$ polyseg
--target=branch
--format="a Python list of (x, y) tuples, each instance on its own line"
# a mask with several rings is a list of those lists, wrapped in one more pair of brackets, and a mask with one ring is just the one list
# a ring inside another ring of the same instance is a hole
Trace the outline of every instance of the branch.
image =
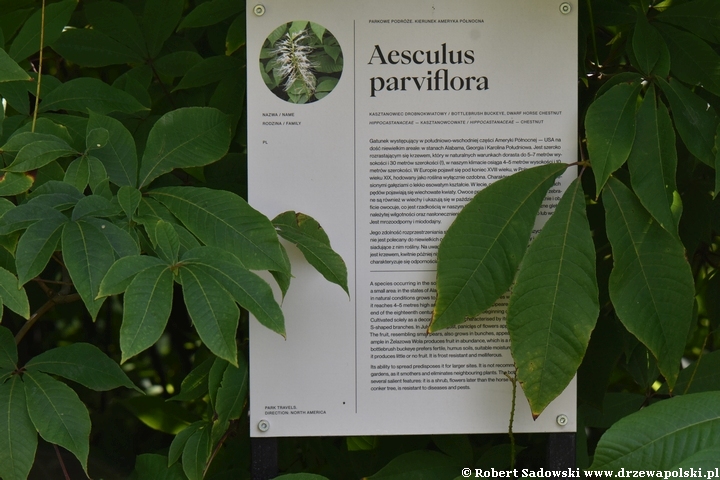
[(34, 107), (31, 131), (34, 132), (35, 130), (36, 123), (39, 105), (39, 99), (41, 87), (42, 68), (43, 58), (44, 33), (45, 23), (45, 0), (42, 0), (41, 15), (40, 42), (39, 61), (37, 75), (37, 84), (35, 102), (35, 107)]
[(55, 306), (60, 304), (71, 303), (80, 300), (81, 298), (79, 294), (75, 293), (70, 295), (62, 294), (58, 294), (51, 298), (41, 307), (37, 310), (23, 326), (15, 337), (15, 343), (18, 344), (26, 334), (41, 317)]

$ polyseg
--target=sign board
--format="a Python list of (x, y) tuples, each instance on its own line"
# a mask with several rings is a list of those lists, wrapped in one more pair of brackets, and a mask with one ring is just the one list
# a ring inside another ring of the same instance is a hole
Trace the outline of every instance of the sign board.
[[(425, 335), (433, 305), (437, 245), (458, 211), (484, 186), (516, 171), (549, 162), (575, 163), (577, 152), (577, 14), (572, 5), (555, 0), (414, 0), (312, 1), (268, 0), (262, 5), (247, 7), (249, 201), (269, 218), (288, 210), (306, 213), (317, 219), (348, 266), (350, 296), (324, 279), (289, 245), (294, 278), (282, 305), (286, 318), (287, 340), (251, 321), (250, 342), (251, 436), (489, 433), (507, 431), (511, 404), (511, 384), (502, 372), (514, 369), (504, 320), (507, 297), (477, 319), (429, 336)], [(534, 422), (520, 388), (514, 429), (519, 432), (575, 431), (575, 382)], [(538, 229), (575, 173), (569, 171), (551, 189), (538, 218)], [(563, 413), (570, 420), (562, 427), (555, 419)]]

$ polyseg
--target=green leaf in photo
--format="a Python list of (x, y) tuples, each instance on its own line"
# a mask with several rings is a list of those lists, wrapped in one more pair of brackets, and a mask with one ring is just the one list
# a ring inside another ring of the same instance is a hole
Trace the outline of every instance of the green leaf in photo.
[(86, 217), (101, 216), (109, 216), (117, 212), (117, 205), (113, 205), (110, 201), (103, 197), (98, 195), (87, 195), (78, 201), (73, 210), (71, 220), (76, 221)]
[(455, 479), (463, 466), (462, 462), (454, 458), (435, 451), (425, 450), (420, 450), (401, 454), (393, 459), (386, 465), (376, 473), (366, 478), (366, 480), (401, 480), (407, 478), (412, 478), (418, 480), (451, 480)]
[[(497, 181), (482, 190), (464, 207), (448, 230), (439, 247), (437, 269), (437, 297), (428, 334), (464, 322), (466, 318), (480, 314), (508, 290), (526, 250), (538, 211), (547, 191), (567, 168), (566, 164), (549, 164), (528, 169)], [(484, 225), (481, 232), (476, 225)]]
[(125, 291), (124, 300), (123, 320), (120, 330), (120, 345), (122, 353), (121, 363), (150, 347), (159, 339), (165, 328), (171, 311), (173, 294), (173, 274), (167, 265), (157, 265), (145, 269), (137, 273)]
[(628, 330), (649, 349), (658, 361), (658, 367), (672, 389), (678, 376), (679, 367), (692, 317), (694, 298), (694, 284), (692, 274), (679, 239), (662, 228), (648, 213), (634, 194), (618, 180), (611, 179), (603, 196), (606, 213), (607, 234), (612, 247), (614, 266), (609, 278), (609, 294), (618, 317)]
[(182, 462), (183, 470), (187, 476), (188, 480), (202, 480), (204, 476), (206, 464), (210, 456), (212, 447), (210, 438), (211, 430), (211, 425), (207, 423), (198, 428), (187, 440), (183, 449), (182, 458)]
[(233, 0), (212, 0), (205, 3), (201, 3), (185, 16), (178, 27), (178, 31), (187, 28), (194, 28), (214, 25), (244, 10), (244, 3)]
[(117, 197), (123, 211), (126, 215), (128, 219), (132, 219), (139, 206), (142, 196), (141, 192), (136, 188), (129, 186), (123, 186), (118, 190)]
[(177, 462), (181, 457), (184, 448), (189, 438), (202, 427), (207, 425), (207, 421), (198, 421), (188, 426), (177, 434), (173, 440), (169, 448), (167, 460), (168, 466), (171, 466)]
[(39, 112), (45, 112), (63, 110), (85, 113), (92, 111), (103, 115), (111, 112), (132, 113), (148, 110), (132, 96), (97, 79), (88, 77), (82, 77), (65, 82), (43, 97)]
[(230, 252), (237, 256), (246, 268), (254, 270), (269, 270), (290, 273), (289, 261), (284, 255), (275, 230), (270, 220), (247, 204), (245, 200), (230, 192), (200, 188), (178, 187), (166, 187), (150, 191), (150, 196), (172, 210), (174, 216), (178, 218), (190, 232), (207, 245), (221, 248)]
[(84, 191), (88, 184), (89, 178), (89, 168), (87, 156), (83, 156), (72, 161), (65, 171), (64, 182), (72, 185), (80, 191)]
[(646, 16), (642, 13), (638, 13), (638, 17), (632, 39), (632, 43), (633, 51), (638, 62), (641, 70), (645, 75), (650, 75), (656, 73), (660, 76), (666, 76), (669, 74), (670, 60), (670, 53), (666, 44), (659, 32), (652, 26), (649, 23)]
[(219, 81), (235, 72), (242, 71), (243, 64), (235, 58), (222, 55), (206, 58), (189, 69), (180, 82), (172, 91), (176, 91), (208, 85)]
[(233, 21), (227, 31), (225, 47), (226, 47), (225, 54), (227, 56), (231, 55), (246, 43), (246, 24), (245, 15), (238, 15)]
[(679, 26), (691, 32), (701, 38), (712, 43), (720, 43), (720, 4), (714, 0), (696, 0), (690, 2), (675, 4), (658, 15), (657, 20), (669, 24)]
[(6, 480), (23, 480), (27, 478), (34, 461), (37, 445), (37, 433), (28, 413), (25, 389), (22, 381), (17, 374), (4, 383), (0, 384), (0, 476)]
[(16, 251), (16, 268), (19, 284), (23, 285), (40, 274), (44, 270), (52, 255), (55, 251), (61, 238), (63, 228), (69, 220), (63, 215), (57, 212), (57, 216), (51, 216), (44, 218), (28, 227), (24, 234), (20, 238)]
[(635, 135), (635, 118), (637, 98), (641, 88), (641, 84), (620, 84), (613, 87), (591, 104), (587, 111), (585, 123), (587, 138), (587, 146), (595, 177), (596, 191), (598, 196), (610, 175), (626, 161), (631, 151)]
[[(720, 426), (720, 392), (715, 391), (678, 396), (656, 403), (622, 419), (613, 425), (601, 438), (596, 450), (591, 470), (617, 471), (621, 468), (631, 469), (668, 470), (681, 466), (690, 466), (689, 460), (707, 450), (720, 450), (720, 438), (715, 434)], [(717, 466), (717, 456), (713, 456), (714, 461), (711, 465)], [(653, 429), (648, 429), (646, 425), (653, 425)], [(692, 465), (697, 467), (698, 463)]]
[(147, 47), (147, 51), (150, 58), (155, 58), (160, 52), (165, 42), (172, 34), (175, 30), (181, 18), (183, 9), (185, 4), (184, 0), (148, 0), (144, 2), (144, 8), (141, 20), (140, 25)]
[(5, 327), (0, 326), (0, 368), (5, 369), (14, 370), (17, 368), (18, 356), (17, 349), (14, 338), (11, 332)]
[(25, 290), (19, 283), (17, 278), (12, 273), (1, 267), (0, 268), (0, 296), (3, 305), (27, 320), (30, 318), (30, 310), (28, 298)]
[(84, 13), (93, 28), (115, 40), (121, 44), (129, 48), (136, 54), (144, 58), (147, 54), (147, 49), (137, 19), (131, 10), (125, 4), (103, 0), (102, 1), (89, 3), (84, 5)]
[(216, 405), (217, 394), (225, 371), (229, 367), (229, 362), (221, 358), (216, 357), (212, 365), (208, 374), (208, 391), (212, 407)]
[(659, 24), (658, 27), (669, 48), (672, 65), (672, 73), (680, 80), (691, 85), (698, 85), (716, 95), (720, 95), (720, 57), (711, 46), (696, 36), (670, 26)]
[(552, 400), (562, 393), (575, 375), (583, 359), (599, 313), (598, 287), (595, 271), (595, 250), (585, 210), (585, 197), (579, 177), (568, 188), (548, 221), (529, 247), (520, 267), (509, 301), (507, 323), (518, 379), (529, 402), (533, 417), (537, 418)]
[(90, 112), (87, 128), (89, 132), (98, 128), (106, 129), (109, 133), (108, 142), (101, 148), (93, 150), (93, 154), (104, 166), (111, 181), (117, 185), (135, 187), (137, 183), (138, 162), (136, 145), (132, 135), (122, 123), (115, 119), (95, 112)]
[(34, 182), (34, 177), (26, 173), (5, 172), (0, 178), (0, 197), (17, 195), (28, 191), (32, 186)]
[(0, 49), (0, 83), (15, 81), (32, 81), (31, 77), (7, 54), (4, 50)]
[(189, 314), (202, 341), (215, 355), (228, 361), (233, 365), (237, 365), (237, 348), (235, 339), (239, 317), (239, 311), (232, 296), (228, 293), (216, 279), (197, 266), (193, 265), (187, 265), (180, 269), (180, 276), (182, 283), (184, 301)]
[(71, 388), (45, 374), (38, 372), (24, 372), (23, 379), (29, 416), (36, 430), (45, 441), (59, 445), (68, 450), (76, 456), (86, 473), (89, 449), (89, 439), (91, 424), (88, 410)]
[(143, 57), (131, 49), (98, 30), (85, 28), (69, 28), (63, 32), (57, 40), (52, 44), (52, 48), (68, 61), (84, 67), (90, 67), (94, 68), (143, 62)]
[(347, 283), (347, 268), (342, 258), (331, 248), (329, 240), (324, 230), (315, 219), (305, 214), (289, 211), (279, 215), (272, 220), (273, 224), (277, 229), (280, 236), (296, 245), (310, 264), (327, 280), (340, 286), (349, 295)]
[(215, 406), (215, 410), (218, 415), (218, 421), (222, 426), (231, 420), (235, 420), (239, 419), (248, 395), (248, 366), (244, 357), (241, 354), (238, 358), (238, 366), (230, 365), (224, 370), (222, 381), (218, 389)]
[(146, 255), (134, 255), (120, 258), (112, 265), (101, 282), (98, 297), (102, 297), (121, 293), (125, 291), (137, 274), (151, 267), (160, 266), (168, 267), (165, 263), (157, 257)]
[(50, 140), (40, 140), (27, 144), (19, 150), (13, 162), (4, 170), (13, 172), (20, 173), (38, 169), (59, 158), (72, 155), (77, 154), (66, 142), (58, 138)]
[(134, 470), (128, 480), (187, 480), (180, 464), (176, 464), (169, 467), (167, 457), (155, 454), (142, 454), (137, 456)]
[(123, 386), (132, 389), (137, 389), (120, 367), (96, 346), (86, 343), (76, 343), (48, 350), (32, 358), (25, 366), (26, 370), (32, 372), (36, 371), (59, 376), (76, 382), (90, 389), (97, 391), (106, 391)]
[(181, 77), (187, 74), (190, 69), (199, 63), (203, 61), (203, 57), (196, 52), (192, 51), (179, 51), (170, 53), (159, 58), (154, 63), (154, 67), (160, 75), (172, 78)]
[(182, 381), (180, 389), (180, 393), (169, 399), (176, 401), (193, 401), (205, 395), (208, 391), (208, 376), (214, 361), (214, 358), (208, 358), (199, 365), (194, 368)]
[[(35, 11), (25, 23), (13, 41), (8, 52), (12, 59), (19, 62), (39, 51), (41, 46), (41, 31), (42, 14), (41, 9), (36, 9)], [(67, 25), (73, 12), (78, 4), (79, 0), (65, 0), (59, 2), (53, 3), (46, 6), (44, 14), (44, 23), (43, 48), (55, 42), (60, 36), (63, 30)]]
[(156, 239), (158, 256), (170, 265), (177, 264), (180, 245), (179, 237), (172, 224), (161, 220), (157, 222), (155, 229), (155, 235)]
[(652, 86), (646, 94), (637, 114), (636, 138), (628, 162), (632, 186), (640, 201), (664, 229), (673, 234), (677, 233), (679, 215), (674, 214), (674, 204), (679, 197), (676, 184), (677, 155), (675, 143), (675, 133), (667, 108), (660, 102), (656, 107), (655, 91)]
[(157, 396), (144, 395), (140, 396), (136, 396), (122, 400), (120, 404), (134, 415), (145, 425), (154, 430), (172, 435), (176, 435), (183, 430), (189, 425), (199, 420), (197, 415), (178, 404), (170, 402), (166, 402), (164, 398)]
[(220, 159), (227, 153), (231, 138), (230, 118), (215, 108), (190, 107), (172, 111), (166, 114), (157, 121), (150, 132), (140, 168), (139, 183), (140, 187), (148, 185), (155, 178), (176, 168), (183, 168), (206, 165)]

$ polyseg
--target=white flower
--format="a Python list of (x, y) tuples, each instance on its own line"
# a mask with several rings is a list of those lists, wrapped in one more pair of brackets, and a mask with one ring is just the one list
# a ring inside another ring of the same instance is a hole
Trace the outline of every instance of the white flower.
[(283, 39), (278, 42), (273, 53), (276, 58), (275, 77), (283, 79), (284, 85), (284, 90), (288, 91), (298, 79), (305, 87), (310, 96), (314, 93), (316, 85), (316, 78), (312, 71), (315, 65), (308, 57), (315, 49), (302, 43), (310, 37), (305, 29), (299, 32), (293, 33), (288, 32)]

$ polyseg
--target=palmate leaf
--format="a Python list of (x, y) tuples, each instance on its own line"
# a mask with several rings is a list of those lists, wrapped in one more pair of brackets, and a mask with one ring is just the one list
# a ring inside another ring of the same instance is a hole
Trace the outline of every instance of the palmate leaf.
[(239, 317), (239, 311), (232, 297), (214, 277), (196, 265), (187, 265), (180, 269), (184, 301), (189, 314), (202, 341), (215, 355), (237, 366), (237, 348), (235, 340)]
[(150, 58), (155, 58), (160, 52), (164, 43), (173, 33), (181, 18), (185, 2), (182, 0), (146, 0), (140, 26), (147, 47), (147, 51)]
[(717, 433), (720, 429), (720, 392), (715, 391), (679, 396), (656, 403), (622, 419), (615, 424), (602, 436), (595, 452), (592, 470), (611, 470), (616, 471), (622, 468), (630, 469), (667, 470), (682, 466), (698, 467), (700, 463), (690, 463), (691, 459), (704, 462), (705, 451), (715, 450), (714, 462), (708, 466), (717, 466), (717, 453), (720, 449), (720, 437)]
[(143, 58), (131, 49), (120, 43), (96, 29), (75, 28), (64, 31), (58, 40), (53, 43), (52, 48), (70, 62), (86, 67), (104, 67), (110, 65), (118, 65), (132, 63), (142, 63)]
[(87, 409), (72, 389), (66, 385), (40, 372), (24, 372), (23, 379), (27, 401), (27, 410), (35, 428), (44, 440), (64, 447), (76, 456), (87, 473), (87, 460), (89, 449), (89, 436), (91, 428), (90, 418)]
[(714, 0), (696, 0), (681, 4), (674, 5), (657, 16), (657, 20), (670, 24), (680, 26), (686, 29), (709, 42), (717, 43), (720, 42), (720, 4)]
[(102, 0), (104, 1), (95, 2), (84, 5), (84, 13), (93, 28), (105, 34), (131, 49), (136, 53), (144, 57), (147, 50), (136, 17), (128, 7), (121, 3)]
[(189, 107), (171, 111), (164, 115), (155, 124), (149, 134), (145, 151), (141, 162), (138, 186), (144, 187), (157, 177), (174, 169), (201, 166), (217, 161), (227, 153), (231, 138), (230, 118), (215, 108)]
[(120, 343), (122, 354), (121, 363), (150, 347), (159, 339), (165, 328), (171, 311), (173, 294), (173, 275), (168, 265), (157, 265), (142, 270), (135, 276), (125, 292), (124, 301), (123, 321), (120, 330)]
[(112, 112), (133, 113), (148, 109), (128, 93), (113, 87), (95, 78), (81, 77), (64, 83), (45, 95), (40, 106), (40, 112), (67, 110), (86, 113), (90, 110), (103, 115)]
[(105, 236), (94, 225), (81, 220), (67, 223), (63, 229), (62, 237), (63, 259), (75, 287), (86, 306), (93, 320), (94, 320), (104, 300), (103, 296), (97, 299), (101, 282), (105, 275), (113, 264), (115, 260), (113, 248)]
[(235, 254), (247, 269), (280, 271), (290, 274), (289, 260), (283, 254), (275, 229), (268, 219), (250, 206), (240, 197), (230, 192), (190, 187), (167, 187), (150, 191), (149, 195), (160, 202), (173, 212), (174, 216), (178, 218), (190, 232), (207, 245), (221, 248)]
[(137, 274), (148, 268), (155, 266), (162, 266), (167, 267), (167, 264), (158, 258), (153, 256), (143, 255), (133, 255), (120, 258), (113, 264), (101, 282), (98, 294), (98, 298), (116, 294), (120, 294), (126, 290)]
[[(15, 61), (21, 61), (40, 50), (40, 44), (42, 16), (41, 10), (37, 9), (33, 14), (25, 23), (20, 31), (15, 38), (8, 52)], [(44, 12), (45, 20), (43, 40), (44, 41), (43, 48), (48, 45), (53, 43), (61, 34), (64, 27), (68, 25), (70, 18), (78, 3), (78, 0), (65, 0), (60, 2), (47, 5)]]
[(69, 345), (48, 350), (30, 360), (25, 366), (27, 371), (37, 371), (57, 375), (76, 382), (95, 391), (105, 391), (122, 386), (133, 389), (137, 389), (119, 366), (95, 346), (87, 343), (76, 343)]
[(595, 251), (585, 211), (585, 200), (580, 177), (570, 186), (557, 206), (555, 212), (529, 247), (521, 265), (509, 302), (507, 320), (513, 357), (517, 368), (518, 379), (529, 402), (533, 416), (537, 417), (551, 401), (565, 389), (574, 376), (583, 358), (599, 313), (598, 289), (595, 271)]
[(77, 154), (65, 141), (55, 137), (56, 138), (39, 140), (28, 144), (22, 147), (18, 152), (12, 164), (6, 167), (6, 171), (20, 173), (38, 169), (61, 157)]
[(636, 100), (641, 88), (639, 83), (621, 84), (614, 86), (591, 104), (587, 111), (585, 123), (587, 138), (587, 147), (595, 178), (596, 192), (598, 196), (610, 175), (626, 161), (631, 151), (635, 134), (635, 118)]
[(671, 57), (673, 75), (684, 82), (693, 85), (699, 85), (708, 91), (716, 95), (720, 95), (720, 58), (710, 45), (694, 35), (667, 25), (658, 24), (659, 28), (668, 45)]
[(650, 25), (644, 13), (638, 12), (638, 18), (632, 40), (633, 51), (640, 65), (640, 70), (646, 75), (650, 75), (659, 69), (667, 77), (670, 55), (667, 46), (657, 30)]
[(117, 257), (133, 256), (140, 253), (138, 244), (131, 234), (107, 220), (101, 218), (85, 217), (84, 221), (96, 227), (106, 238), (111, 245)]
[(26, 480), (33, 463), (37, 446), (37, 435), (36, 430), (29, 416), (26, 403), (25, 389), (19, 375), (15, 375), (0, 386), (0, 477), (6, 480)]
[(607, 235), (612, 247), (614, 266), (609, 279), (609, 294), (618, 317), (628, 330), (649, 348), (658, 361), (658, 367), (672, 389), (677, 378), (680, 362), (692, 317), (695, 290), (692, 274), (680, 240), (662, 228), (643, 207), (635, 195), (618, 180), (611, 178), (602, 196), (606, 212)]
[(661, 103), (656, 106), (654, 87), (651, 87), (646, 94), (642, 104), (638, 111), (636, 136), (632, 151), (628, 159), (628, 165), (631, 175), (633, 189), (643, 205), (668, 232), (676, 234), (679, 218), (673, 214), (673, 201), (678, 196), (675, 177), (677, 166), (677, 154), (675, 144), (675, 133), (666, 107)]
[(285, 239), (295, 244), (303, 254), (307, 261), (321, 273), (325, 279), (340, 286), (349, 295), (347, 283), (347, 268), (343, 260), (331, 247), (326, 233), (316, 220), (305, 214), (289, 211), (279, 215), (272, 220), (273, 224), (278, 230), (278, 234)]
[(437, 297), (428, 334), (463, 322), (466, 317), (477, 315), (492, 305), (510, 286), (527, 247), (538, 210), (548, 190), (558, 176), (568, 167), (564, 164), (549, 164), (528, 169), (497, 181), (479, 192), (463, 209), (448, 230), (439, 247), (437, 270)]

